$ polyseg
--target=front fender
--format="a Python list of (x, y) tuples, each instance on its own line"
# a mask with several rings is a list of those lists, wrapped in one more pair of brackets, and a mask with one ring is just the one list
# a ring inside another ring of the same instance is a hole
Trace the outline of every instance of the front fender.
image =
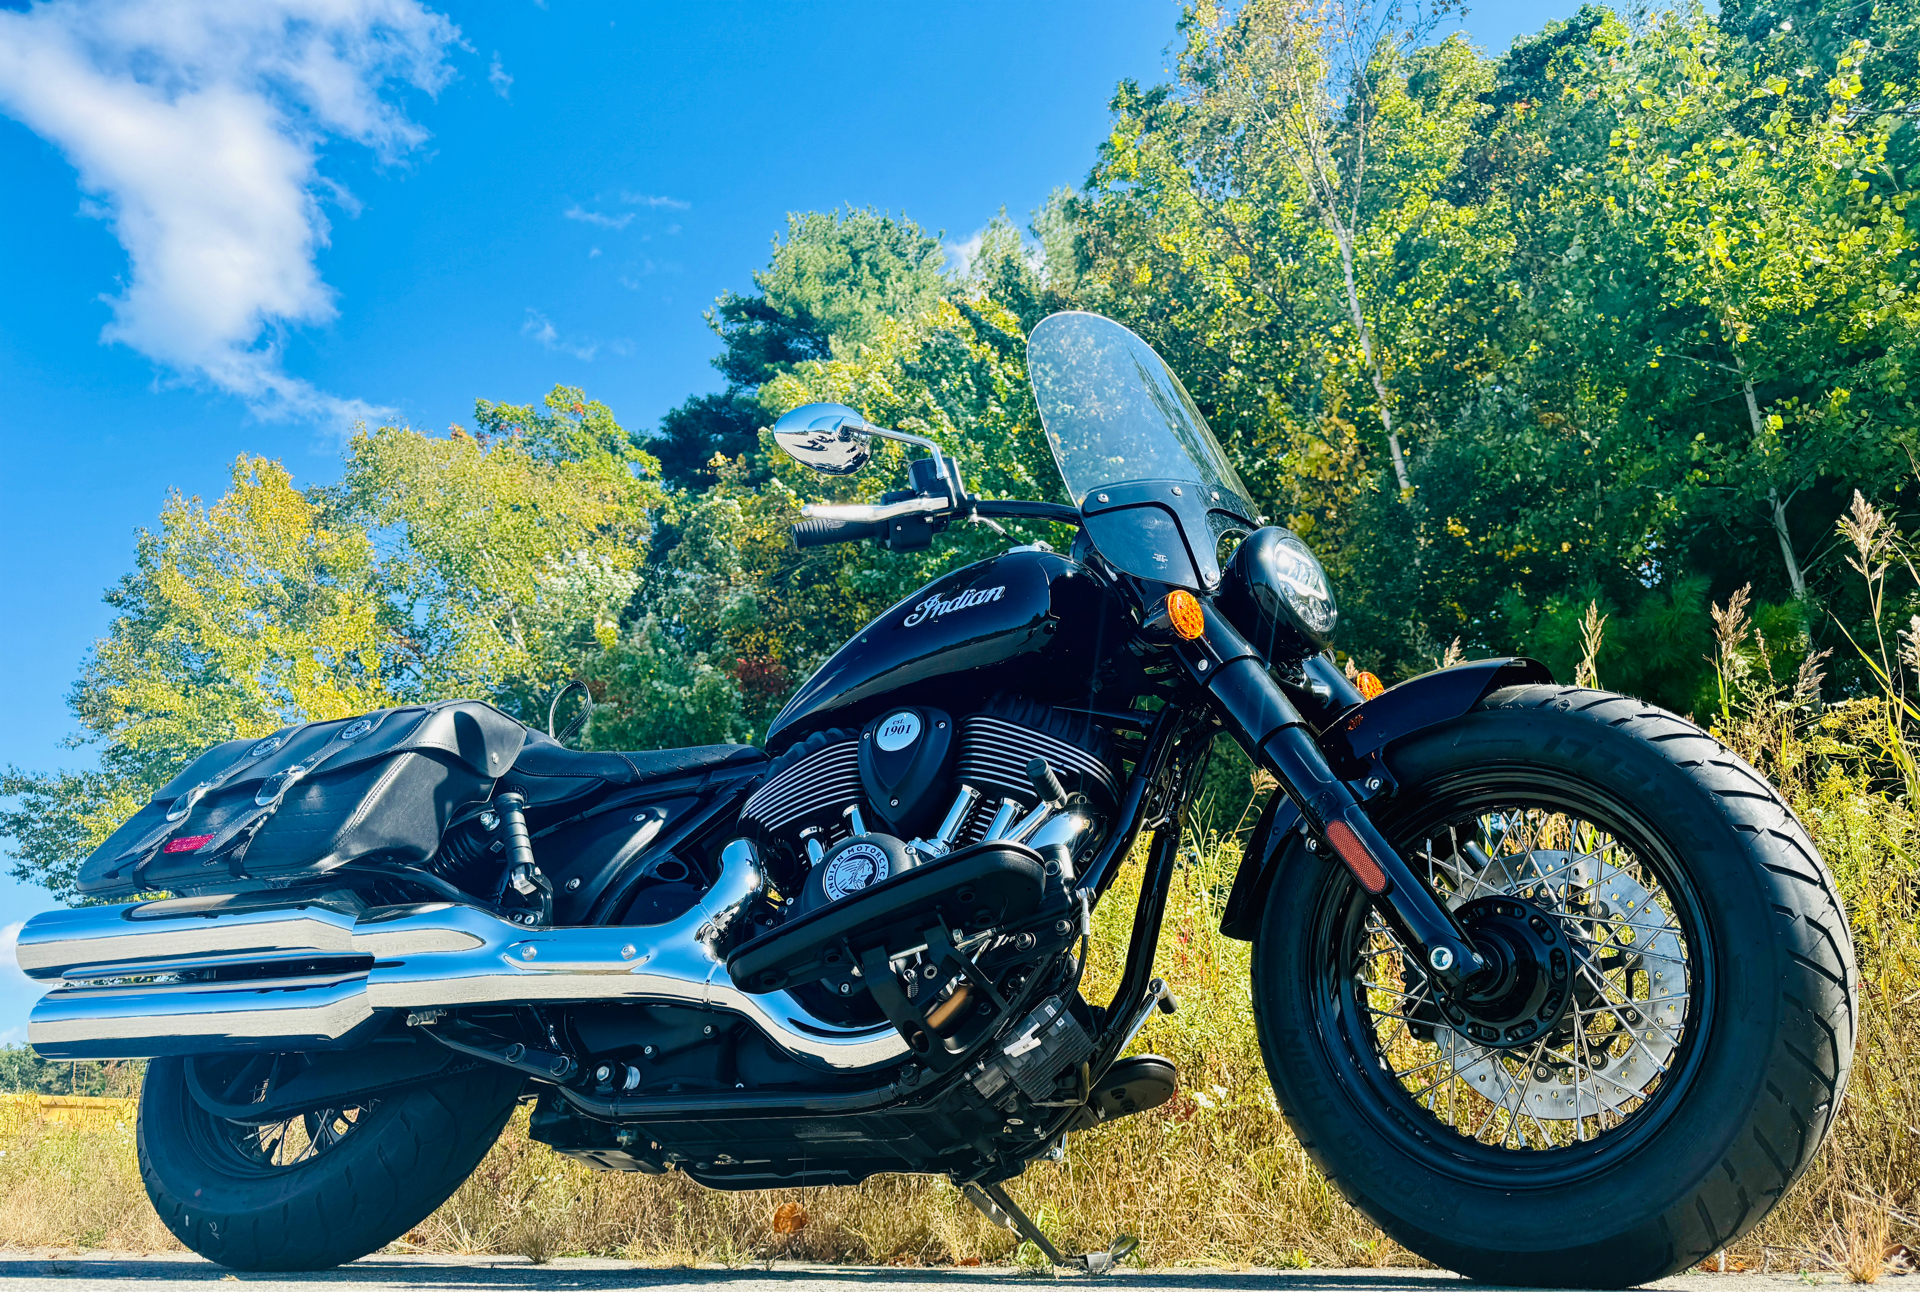
[[(1547, 667), (1526, 657), (1494, 657), (1435, 670), (1400, 683), (1338, 716), (1316, 739), (1331, 766), (1343, 779), (1360, 780), (1392, 744), (1416, 732), (1462, 717), (1495, 689), (1554, 681)], [(1223, 912), (1221, 933), (1246, 942), (1253, 939), (1265, 904), (1276, 852), (1298, 828), (1301, 814), (1284, 793), (1274, 792), (1254, 828)]]

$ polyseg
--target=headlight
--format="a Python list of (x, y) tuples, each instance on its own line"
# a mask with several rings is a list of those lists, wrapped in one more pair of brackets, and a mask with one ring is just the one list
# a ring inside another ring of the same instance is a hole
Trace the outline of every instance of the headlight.
[(1325, 571), (1304, 543), (1288, 529), (1268, 526), (1249, 535), (1232, 553), (1217, 603), (1230, 622), (1271, 660), (1305, 657), (1325, 647), (1337, 624), (1337, 607)]
[(1324, 569), (1301, 540), (1282, 530), (1282, 536), (1274, 546), (1270, 572), (1288, 604), (1310, 632), (1322, 637), (1332, 634), (1337, 621), (1337, 610)]

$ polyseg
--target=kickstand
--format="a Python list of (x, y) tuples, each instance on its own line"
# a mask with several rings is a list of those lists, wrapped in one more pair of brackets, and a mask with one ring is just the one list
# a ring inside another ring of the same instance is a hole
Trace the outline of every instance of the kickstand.
[(1081, 1269), (1092, 1275), (1105, 1274), (1137, 1248), (1139, 1239), (1128, 1235), (1117, 1236), (1108, 1250), (1069, 1258), (1062, 1255), (1018, 1205), (996, 1184), (965, 1183), (960, 1186), (967, 1199), (993, 1223), (1015, 1231), (1034, 1244), (1053, 1266)]

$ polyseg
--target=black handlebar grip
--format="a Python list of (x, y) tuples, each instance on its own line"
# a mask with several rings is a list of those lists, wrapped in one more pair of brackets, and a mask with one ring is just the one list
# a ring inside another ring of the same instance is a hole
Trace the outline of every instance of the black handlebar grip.
[(805, 548), (886, 536), (889, 527), (887, 522), (881, 521), (870, 522), (835, 519), (810, 519), (793, 526), (791, 531), (796, 548)]

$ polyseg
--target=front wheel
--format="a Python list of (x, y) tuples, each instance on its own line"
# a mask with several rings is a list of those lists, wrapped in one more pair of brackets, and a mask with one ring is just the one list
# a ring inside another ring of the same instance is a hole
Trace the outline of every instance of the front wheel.
[(428, 1216), (466, 1178), (498, 1137), (524, 1083), (518, 1074), (494, 1068), (472, 1071), (377, 1098), (341, 1101), (290, 1115), (233, 1120), (208, 1110), (195, 1096), (188, 1065), (199, 1061), (201, 1082), (217, 1077), (218, 1097), (230, 1103), (253, 1102), (301, 1061), (300, 1055), (264, 1055), (215, 1061), (166, 1058), (148, 1063), (136, 1121), (139, 1165), (150, 1198), (163, 1223), (185, 1246), (216, 1263), (237, 1269), (293, 1271), (329, 1268), (379, 1249)]
[(1628, 1287), (1690, 1267), (1755, 1226), (1805, 1168), (1833, 1122), (1852, 1059), (1855, 1013), (1853, 944), (1829, 873), (1794, 816), (1759, 774), (1693, 725), (1638, 701), (1584, 689), (1531, 686), (1498, 691), (1458, 721), (1414, 735), (1387, 755), (1401, 791), (1376, 809), (1377, 822), (1500, 970), (1470, 997), (1445, 997), (1347, 874), (1294, 840), (1281, 849), (1254, 951), (1254, 1003), (1264, 1058), (1288, 1122), (1322, 1170), (1353, 1204), (1410, 1251), (1476, 1279), (1537, 1286)]

